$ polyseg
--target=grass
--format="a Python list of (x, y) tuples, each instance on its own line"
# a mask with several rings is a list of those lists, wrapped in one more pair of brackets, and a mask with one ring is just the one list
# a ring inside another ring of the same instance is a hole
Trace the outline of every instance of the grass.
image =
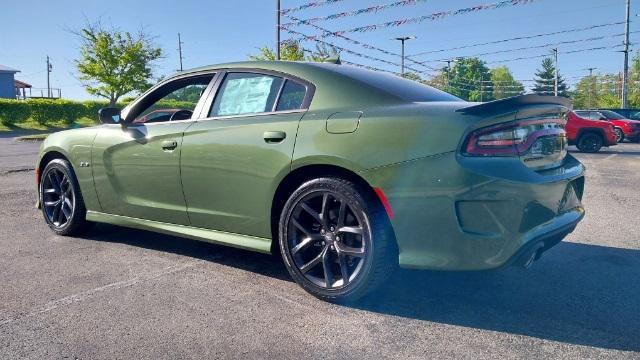
[(0, 132), (7, 133), (13, 132), (17, 134), (21, 133), (38, 132), (53, 132), (71, 128), (94, 126), (98, 122), (89, 118), (84, 117), (79, 119), (70, 125), (63, 122), (51, 122), (44, 125), (38, 123), (32, 119), (28, 119), (27, 121), (16, 124), (11, 124), (9, 125), (0, 123)]

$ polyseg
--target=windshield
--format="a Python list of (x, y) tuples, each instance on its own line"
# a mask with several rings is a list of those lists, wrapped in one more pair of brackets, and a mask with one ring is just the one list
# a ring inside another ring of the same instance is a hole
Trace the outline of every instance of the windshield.
[(617, 113), (612, 111), (604, 110), (605, 111), (600, 111), (601, 114), (605, 116), (608, 120), (612, 120), (623, 119), (626, 118), (620, 114)]

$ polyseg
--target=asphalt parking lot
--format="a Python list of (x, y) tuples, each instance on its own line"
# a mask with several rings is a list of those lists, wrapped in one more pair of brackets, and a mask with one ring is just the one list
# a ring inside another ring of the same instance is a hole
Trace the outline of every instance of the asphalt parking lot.
[(34, 204), (34, 162), (39, 144), (4, 138), (0, 142), (0, 359), (200, 358), (498, 358), (640, 358), (640, 144), (624, 143), (596, 154), (575, 154), (588, 168), (584, 203), (588, 214), (577, 230), (528, 270), (513, 268), (481, 273), (440, 273), (401, 270), (393, 276), (386, 289), (352, 306), (331, 305), (314, 299), (292, 282), (279, 258), (184, 239), (101, 224), (83, 238), (58, 237), (49, 231)]

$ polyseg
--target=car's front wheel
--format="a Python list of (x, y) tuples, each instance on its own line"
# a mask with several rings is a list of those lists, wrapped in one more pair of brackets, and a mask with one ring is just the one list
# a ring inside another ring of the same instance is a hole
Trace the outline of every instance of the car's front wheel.
[(599, 151), (603, 145), (603, 141), (602, 136), (596, 133), (586, 133), (581, 135), (577, 143), (577, 147), (581, 152), (585, 152), (594, 153)]
[(58, 235), (75, 235), (87, 229), (91, 224), (85, 220), (86, 210), (75, 173), (68, 162), (62, 159), (54, 159), (47, 164), (41, 175), (40, 182), (39, 196), (43, 215), (49, 227)]
[(286, 203), (282, 212), (279, 225), (279, 240), (281, 252), (287, 269), (295, 281), (308, 292), (325, 301), (343, 302), (357, 299), (379, 286), (394, 267), (397, 257), (386, 214), (374, 197), (364, 189), (350, 181), (339, 178), (319, 178), (304, 183), (293, 193)]

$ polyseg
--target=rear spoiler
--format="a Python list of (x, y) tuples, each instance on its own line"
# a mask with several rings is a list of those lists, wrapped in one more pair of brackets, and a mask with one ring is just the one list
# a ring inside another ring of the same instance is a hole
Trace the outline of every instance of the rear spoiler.
[(514, 112), (525, 106), (538, 105), (555, 105), (564, 107), (568, 110), (571, 110), (573, 106), (571, 102), (568, 98), (551, 96), (542, 96), (534, 94), (529, 94), (478, 104), (456, 110), (458, 112), (469, 115), (479, 115), (502, 114)]

